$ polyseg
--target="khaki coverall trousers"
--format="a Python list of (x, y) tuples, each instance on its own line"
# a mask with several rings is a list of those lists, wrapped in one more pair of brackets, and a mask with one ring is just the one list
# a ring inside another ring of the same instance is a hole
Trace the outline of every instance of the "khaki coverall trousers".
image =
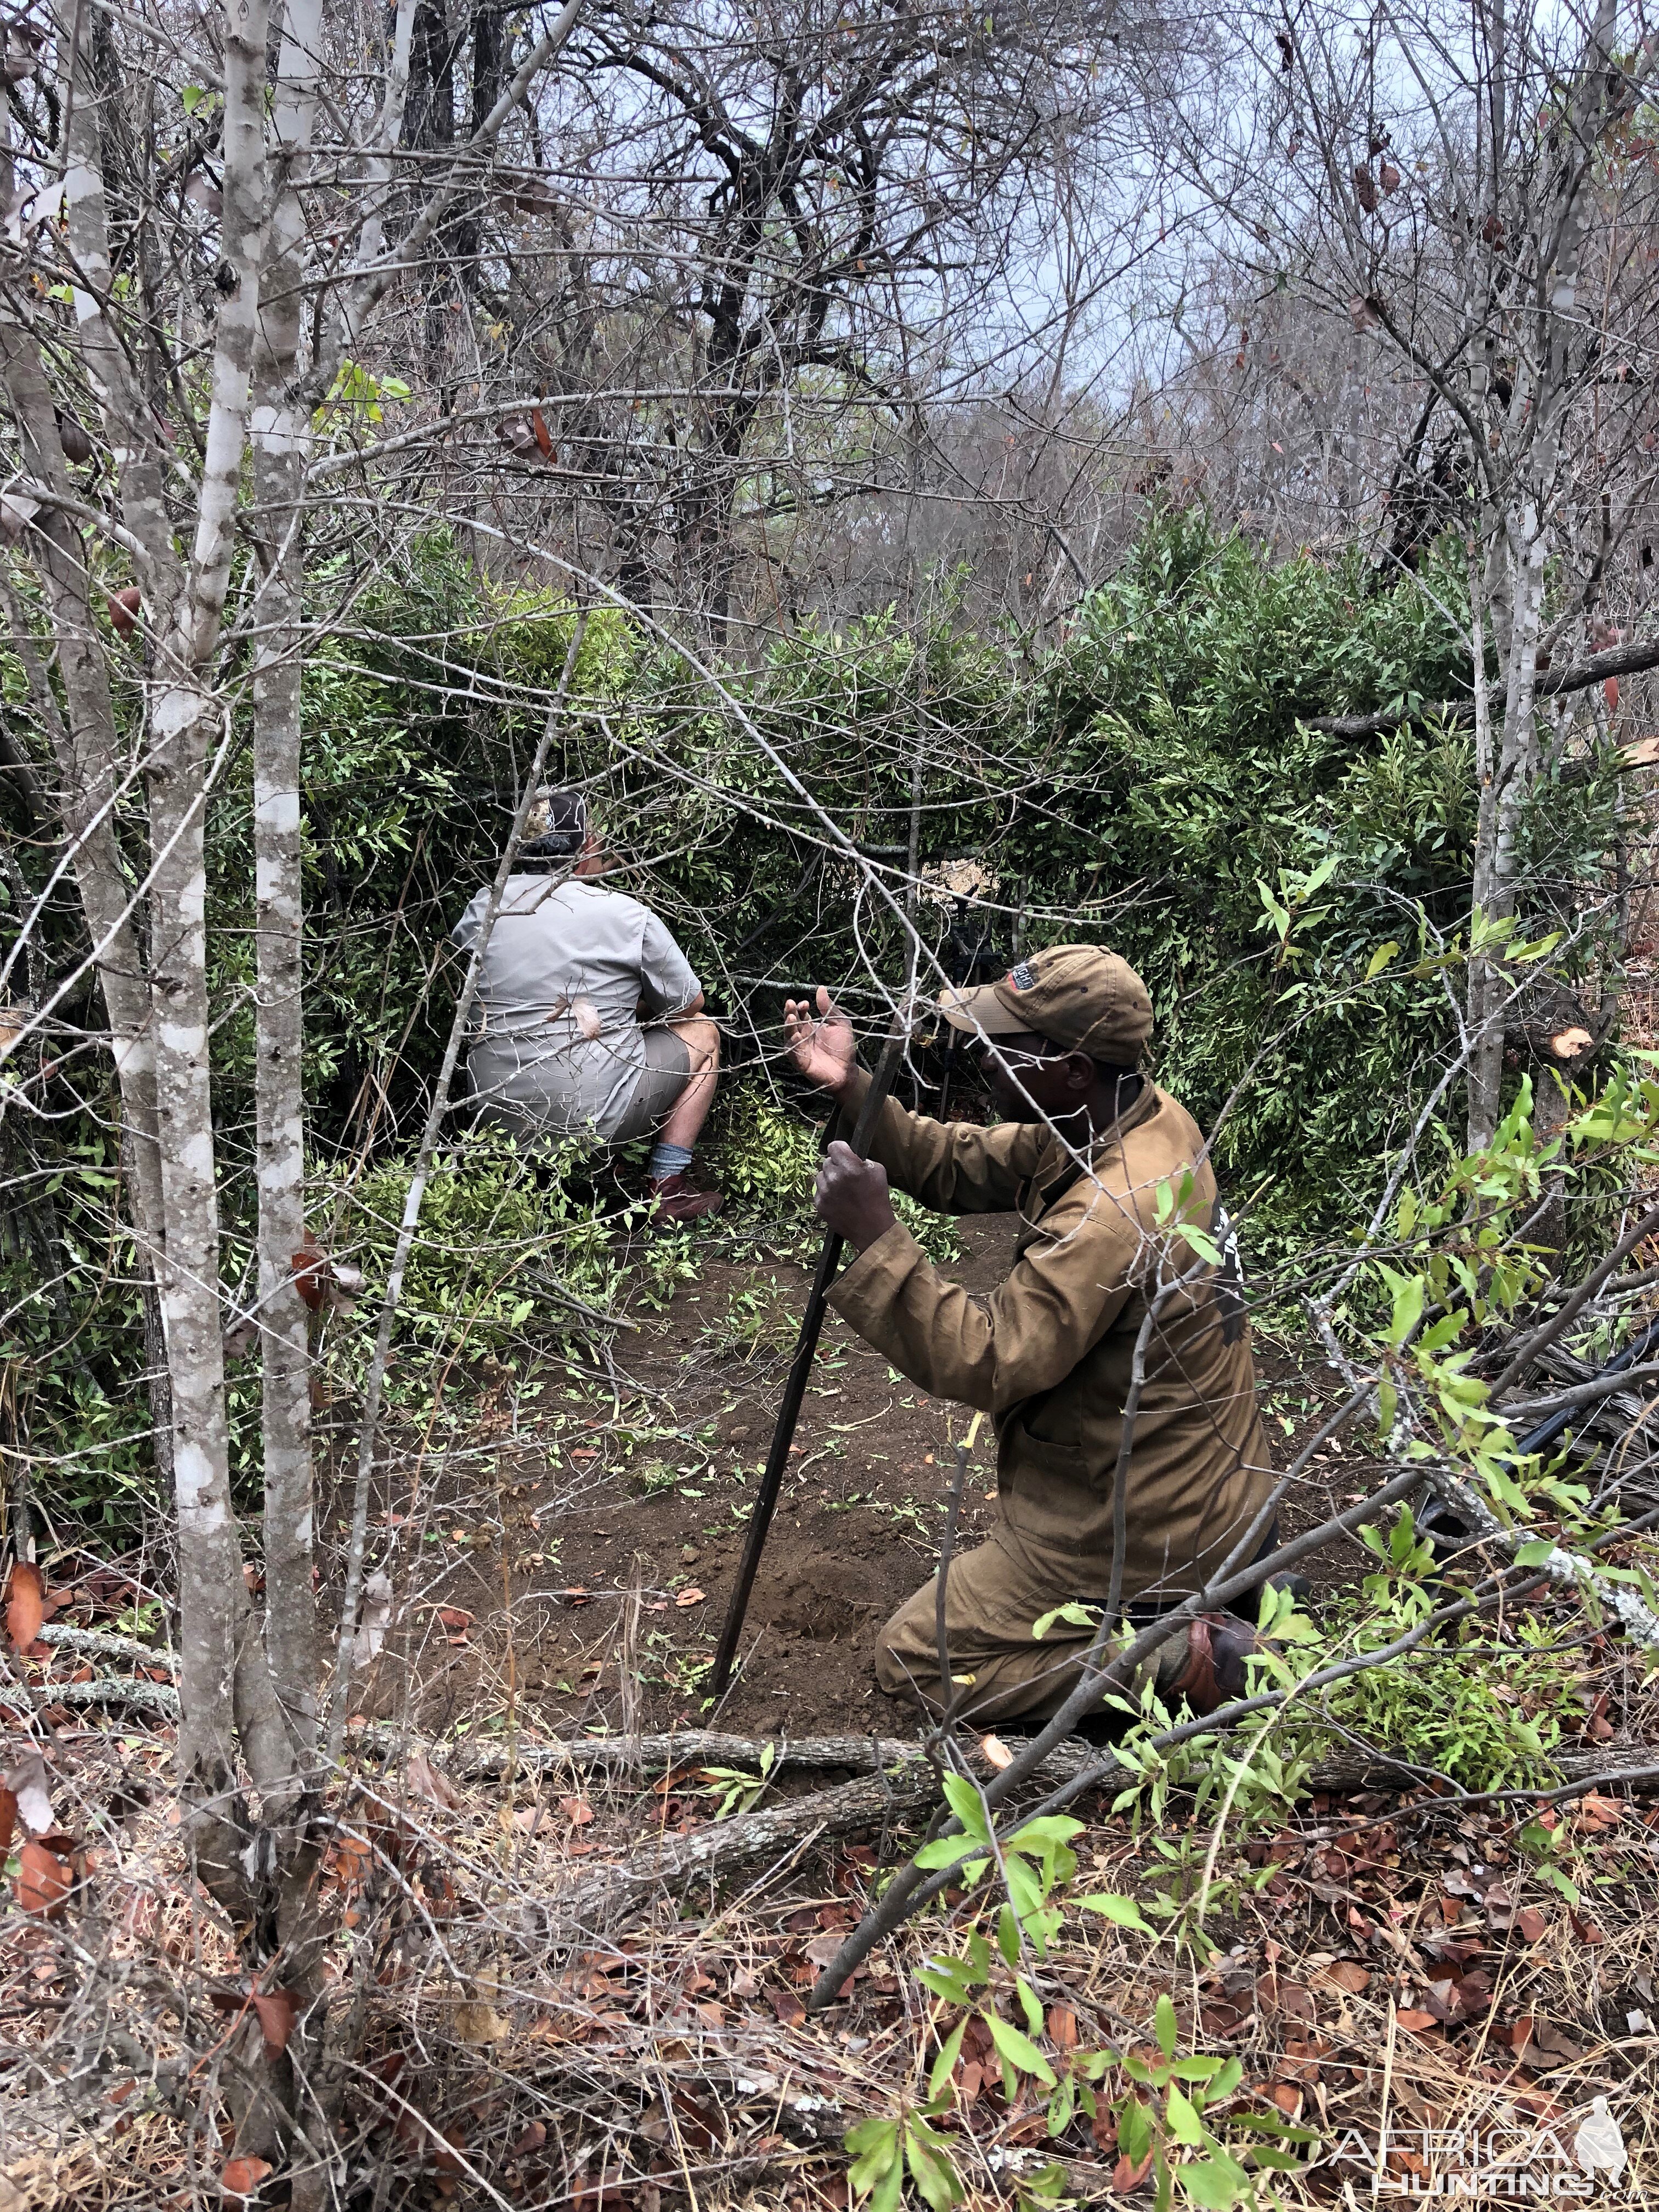
[[(1045, 1718), (1055, 1712), (1077, 1685), (1094, 1631), (1056, 1621), (1040, 1642), (1032, 1636), (1033, 1623), (1064, 1600), (1067, 1575), (1061, 1563), (1041, 1563), (1008, 1543), (1000, 1530), (977, 1549), (952, 1558), (946, 1583), (946, 1637), (951, 1676), (973, 1675), (970, 1686), (953, 1681), (962, 1717), (984, 1728), (1017, 1718)], [(942, 1700), (936, 1632), (938, 1575), (902, 1605), (879, 1632), (875, 1669), (881, 1689), (938, 1712)]]
[[(1066, 1601), (1067, 1564), (1034, 1553), (1004, 1528), (977, 1549), (951, 1560), (947, 1583), (945, 1623), (952, 1693), (960, 1697), (959, 1717), (981, 1727), (1052, 1717), (1079, 1682), (1094, 1630), (1057, 1620), (1040, 1641), (1031, 1634), (1033, 1623)], [(917, 1703), (936, 1716), (943, 1708), (936, 1626), (938, 1575), (902, 1604), (879, 1632), (876, 1653), (877, 1680), (884, 1692)], [(1163, 1686), (1180, 1671), (1187, 1650), (1184, 1625), (1167, 1645), (1144, 1658), (1128, 1693), (1133, 1699), (1149, 1678)], [(1260, 1588), (1237, 1596), (1230, 1608), (1248, 1622), (1257, 1616)], [(1144, 1623), (1152, 1608), (1144, 1600), (1124, 1608), (1133, 1623)], [(1265, 1559), (1280, 1540), (1275, 1522), (1257, 1555)], [(1163, 1601), (1173, 1607), (1179, 1593), (1169, 1592)]]

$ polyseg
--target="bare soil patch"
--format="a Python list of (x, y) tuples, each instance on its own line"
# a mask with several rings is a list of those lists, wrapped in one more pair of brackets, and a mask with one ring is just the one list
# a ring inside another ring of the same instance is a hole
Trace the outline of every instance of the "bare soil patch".
[[(420, 1592), (358, 1703), (371, 1718), (412, 1713), (422, 1734), (440, 1735), (461, 1718), (559, 1734), (599, 1726), (661, 1729), (706, 1719), (704, 1677), (724, 1616), (809, 1280), (808, 1247), (724, 1258), (719, 1233), (684, 1240), (689, 1273), (660, 1313), (635, 1300), (614, 1394), (586, 1388), (502, 1409), (501, 1435), (481, 1438), (491, 1486), (480, 1489), (477, 1460), (386, 1503), (380, 1521), (416, 1568)], [(915, 1714), (876, 1688), (871, 1653), (880, 1623), (935, 1571), (954, 1448), (971, 1427), (964, 1408), (917, 1390), (833, 1315), (828, 1318), (784, 1492), (749, 1608), (738, 1675), (719, 1722), (738, 1734), (910, 1733)], [(1290, 1456), (1328, 1403), (1326, 1382), (1281, 1348), (1260, 1348), (1264, 1399), (1275, 1456)], [(1012, 1215), (963, 1218), (951, 1275), (979, 1295), (993, 1291), (1009, 1266), (1017, 1224)], [(1310, 1526), (1361, 1485), (1365, 1462), (1336, 1446), (1287, 1504), (1285, 1527)], [(960, 1536), (964, 1548), (986, 1536), (995, 1518), (994, 1438), (983, 1422), (973, 1443)], [(1316, 1583), (1353, 1574), (1360, 1553), (1352, 1545), (1315, 1562)]]

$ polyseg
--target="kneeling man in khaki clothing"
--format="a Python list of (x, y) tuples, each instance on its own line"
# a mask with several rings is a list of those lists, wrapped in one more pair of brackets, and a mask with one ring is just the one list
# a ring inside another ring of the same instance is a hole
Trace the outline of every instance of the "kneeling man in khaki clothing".
[[(1182, 1107), (1138, 1069), (1153, 1026), (1150, 998), (1139, 976), (1115, 955), (1078, 945), (1052, 947), (1018, 963), (1001, 982), (947, 995), (940, 1012), (975, 1041), (1002, 1120), (994, 1127), (939, 1123), (885, 1103), (867, 1163), (839, 1142), (828, 1150), (817, 1182), (817, 1213), (858, 1250), (830, 1301), (866, 1341), (922, 1389), (987, 1412), (996, 1425), (1000, 1513), (989, 1541), (951, 1563), (947, 1584), (948, 1654), (965, 1715), (981, 1724), (1052, 1714), (1075, 1686), (1091, 1631), (1060, 1622), (1037, 1640), (1036, 1620), (1073, 1600), (1100, 1605), (1113, 1585), (1115, 1482), (1138, 1343), (1161, 1287), (1168, 1291), (1148, 1331), (1127, 1460), (1121, 1601), (1133, 1620), (1152, 1619), (1212, 1578), (1251, 1530), (1273, 1481), (1236, 1266), (1205, 1267), (1179, 1234), (1184, 1220), (1220, 1244), (1229, 1237), (1199, 1128)], [(942, 1277), (894, 1215), (889, 1181), (945, 1213), (1018, 1211), (1022, 1225), (1008, 1279), (983, 1302)], [(1255, 1642), (1243, 1619), (1211, 1614), (1171, 1640), (1158, 1664), (1160, 1691), (1206, 1710), (1243, 1688), (1243, 1658)], [(820, 988), (816, 1004), (786, 1002), (786, 1030), (796, 1065), (855, 1116), (870, 1079), (857, 1066), (852, 1028)], [(935, 1632), (935, 1577), (884, 1626), (876, 1653), (880, 1686), (938, 1710), (941, 1694)]]

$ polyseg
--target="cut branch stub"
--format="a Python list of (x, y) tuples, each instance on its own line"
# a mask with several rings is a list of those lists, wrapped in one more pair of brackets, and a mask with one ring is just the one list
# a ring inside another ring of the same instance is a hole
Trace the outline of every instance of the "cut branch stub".
[(118, 636), (125, 641), (130, 641), (137, 631), (142, 615), (142, 593), (139, 586), (133, 584), (106, 598), (106, 607), (111, 622)]
[(14, 1652), (23, 1653), (33, 1645), (40, 1633), (44, 1617), (45, 1584), (41, 1569), (31, 1561), (15, 1561), (9, 1583), (6, 1612), (6, 1632)]
[(292, 1255), (291, 1269), (299, 1296), (310, 1311), (351, 1311), (367, 1285), (362, 1271), (353, 1263), (334, 1259), (308, 1235), (302, 1247)]

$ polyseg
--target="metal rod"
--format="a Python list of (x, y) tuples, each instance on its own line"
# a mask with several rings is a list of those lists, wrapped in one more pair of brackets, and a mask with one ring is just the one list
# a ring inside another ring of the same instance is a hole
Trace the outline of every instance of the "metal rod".
[[(843, 1249), (842, 1237), (834, 1231), (827, 1232), (801, 1322), (795, 1350), (745, 1540), (745, 1546), (710, 1678), (712, 1697), (717, 1701), (726, 1693), (762, 1553), (775, 1510), (822, 1327), (828, 1292), (835, 1280)], [(908, 1025), (902, 1013), (890, 1030), (850, 1140), (856, 1155), (866, 1158), (879, 1115), (898, 1069)]]

